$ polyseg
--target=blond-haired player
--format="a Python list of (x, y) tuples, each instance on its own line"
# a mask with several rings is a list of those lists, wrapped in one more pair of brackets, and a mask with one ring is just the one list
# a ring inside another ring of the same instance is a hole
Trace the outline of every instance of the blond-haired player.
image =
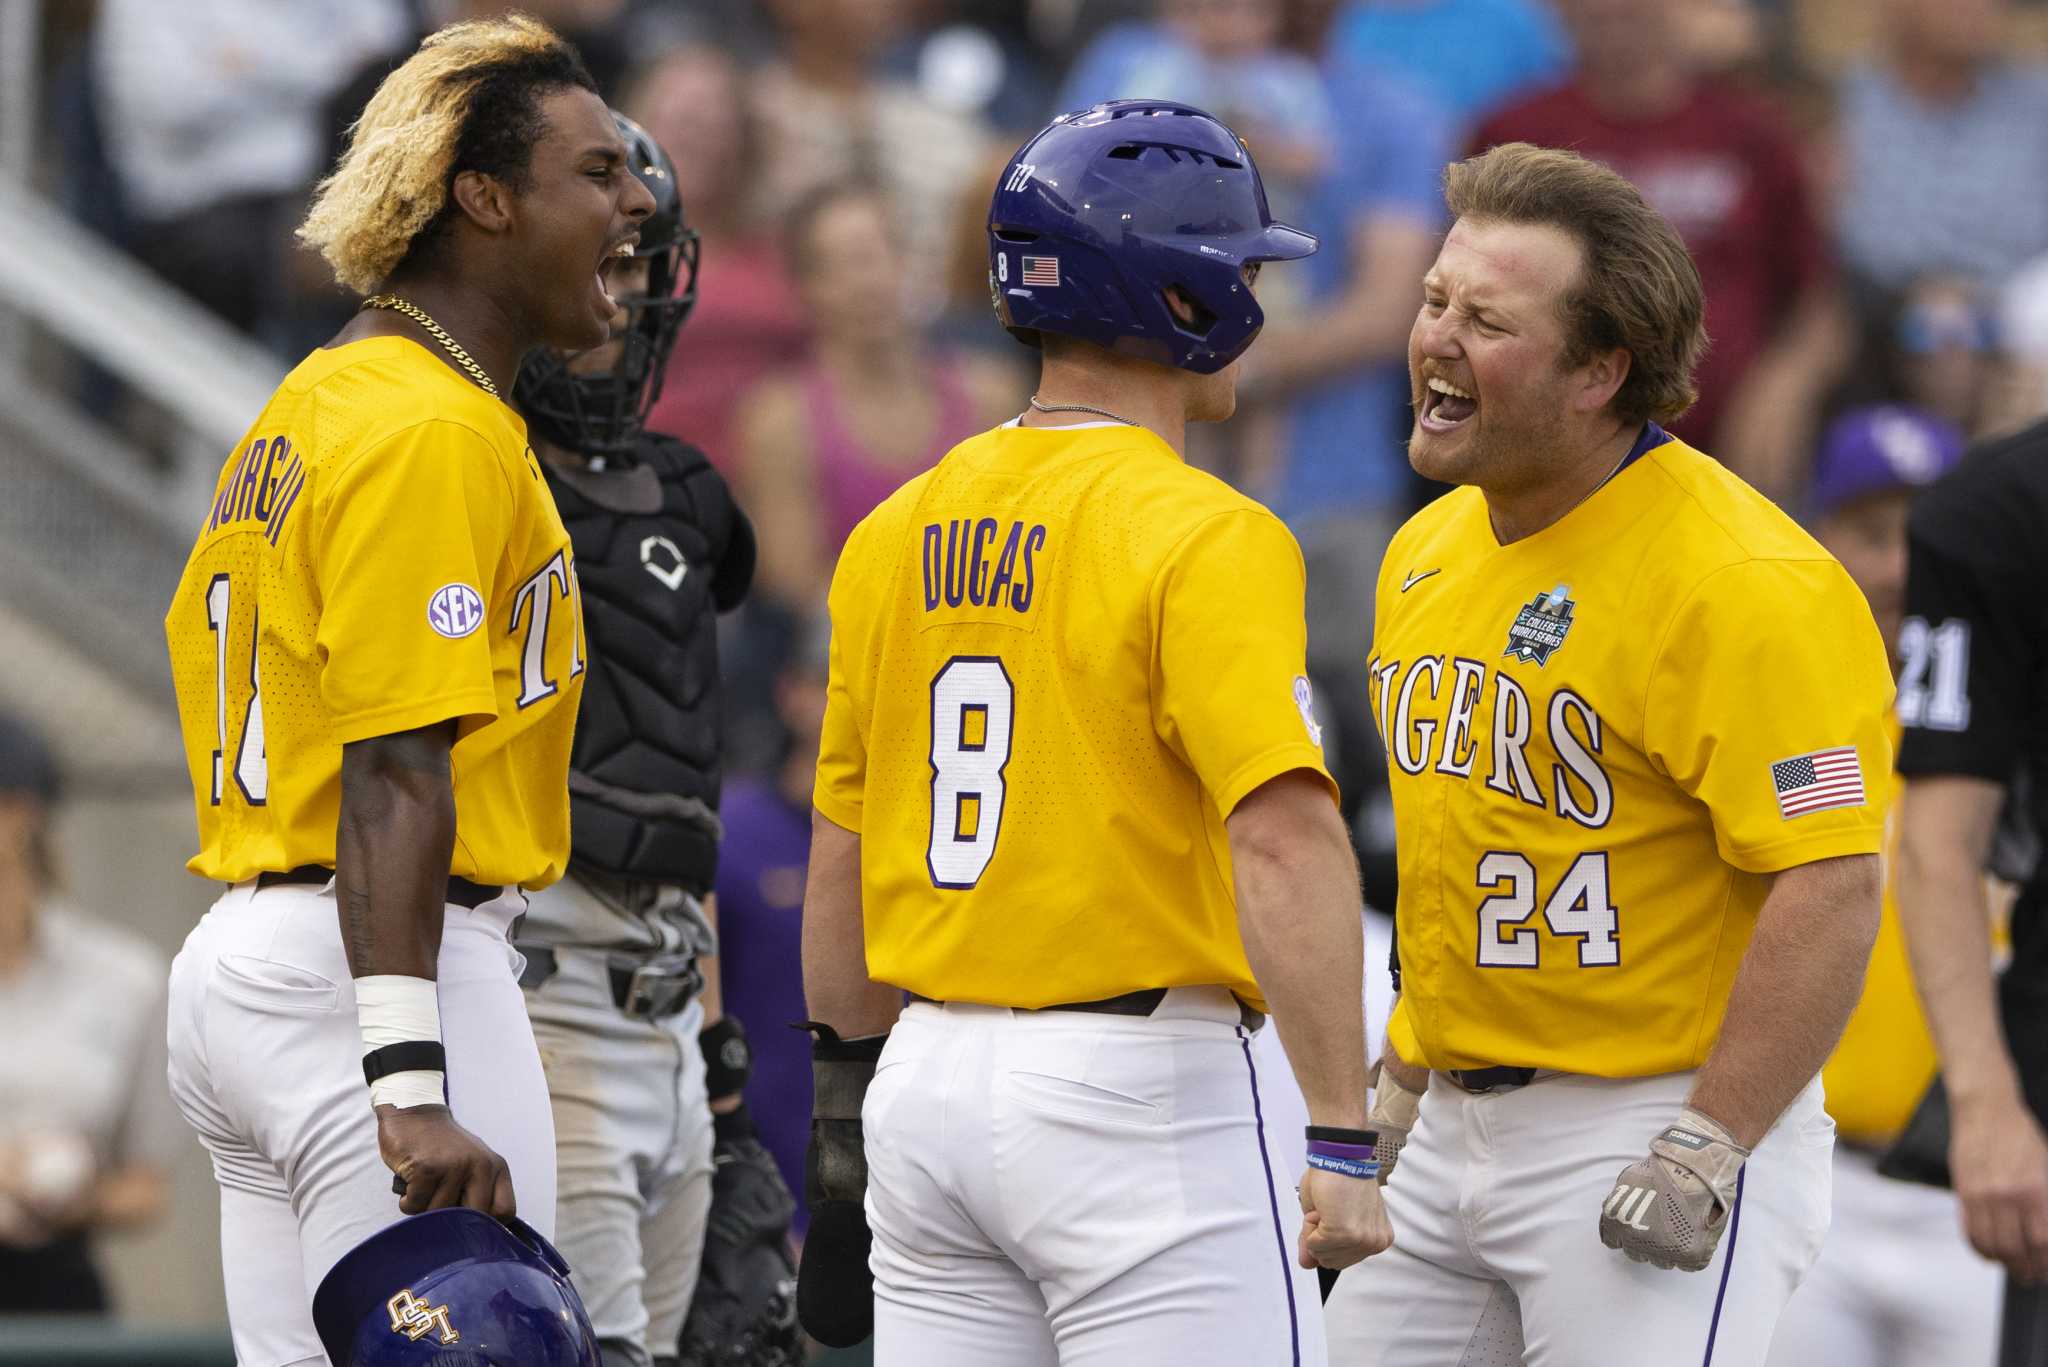
[(1397, 928), (1402, 987), (1374, 1109), (1388, 1146), (1413, 1122), (1385, 1191), (1401, 1244), (1364, 1274), (1341, 1277), (1329, 1305), (1332, 1359), (1346, 1367), (1509, 1363), (1548, 1367), (1761, 1363), (1776, 1318), (1826, 1231), (1832, 1132), (1816, 1077), (1855, 1000), (1878, 921), (1881, 814), (1870, 797), (1890, 766), (1888, 661), (1865, 599), (1838, 563), (1767, 500), (1658, 425), (1684, 410), (1704, 339), (1700, 279), (1677, 234), (1623, 178), (1579, 156), (1511, 143), (1449, 169), (1446, 196), (1455, 221), (1429, 274), (1410, 342), (1415, 468), (1459, 487), (1412, 518), (1390, 545), (1381, 573), (1370, 675), (1394, 793), (1400, 877)]
[(173, 1092), (210, 1153), (221, 1190), (223, 1259), (237, 1359), (251, 1366), (323, 1361), (308, 1304), (323, 1275), (353, 1245), (404, 1213), (460, 1204), (552, 1229), (555, 1160), (548, 1102), (505, 931), (525, 907), (521, 889), (554, 881), (568, 858), (567, 764), (584, 653), (571, 547), (507, 394), (522, 355), (537, 344), (573, 349), (603, 342), (613, 307), (600, 273), (653, 206), (579, 57), (544, 26), (518, 18), (452, 26), (432, 36), (375, 93), (300, 233), (365, 300), (364, 311), (288, 375), (227, 461), (165, 622), (197, 809), (200, 848), (189, 868), (230, 888), (190, 935), (172, 970), (169, 1030)]
[[(1046, 1367), (1058, 1363), (1214, 1362), (1266, 1367), (1323, 1361), (1313, 1265), (1345, 1266), (1388, 1245), (1364, 1114), (1359, 886), (1304, 680), (1303, 562), (1290, 534), (1267, 510), (1182, 461), (1186, 424), (1231, 415), (1236, 365), (1263, 319), (1250, 287), (1259, 263), (1307, 256), (1315, 240), (1271, 220), (1250, 155), (1227, 127), (1197, 109), (1134, 99), (1060, 117), (1012, 157), (990, 207), (991, 279), (1002, 321), (1043, 350), (1041, 381), (1023, 418), (961, 444), (862, 522), (841, 557), (831, 596), (833, 639), (803, 931), (805, 990), (818, 1030), (808, 1233), (798, 1287), (804, 1325), (829, 1343), (875, 1335), (877, 1361), (896, 1367)], [(1311, 1120), (1297, 1212), (1262, 1116), (1251, 1040), (1269, 1000)]]

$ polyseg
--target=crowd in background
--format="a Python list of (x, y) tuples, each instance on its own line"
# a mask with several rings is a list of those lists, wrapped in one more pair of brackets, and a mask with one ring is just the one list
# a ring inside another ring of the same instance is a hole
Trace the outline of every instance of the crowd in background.
[[(728, 642), (733, 708), (724, 900), (727, 926), (756, 928), (728, 945), (727, 970), (799, 1005), (791, 976), (824, 661), (818, 614), (840, 544), (869, 508), (964, 437), (1015, 416), (1029, 392), (1031, 358), (991, 317), (983, 223), (994, 180), (1018, 142), (1052, 113), (1123, 95), (1176, 99), (1214, 111), (1249, 140), (1277, 215), (1322, 238), (1306, 267), (1261, 278), (1269, 328), (1247, 356), (1237, 419), (1191, 436), (1190, 457), (1274, 507), (1297, 532), (1310, 567), (1311, 664), (1368, 869), (1368, 900), (1391, 907), (1391, 826), (1373, 800), (1380, 757), (1363, 702), (1372, 589), (1386, 538), (1432, 491), (1408, 470), (1405, 340), (1443, 223), (1442, 166), (1499, 141), (1575, 147), (1617, 167), (1680, 229), (1702, 270), (1711, 340), (1696, 407), (1674, 428), (1801, 517), (1811, 515), (1815, 457), (1830, 423), (1881, 406), (1905, 410), (1942, 445), (2010, 430), (2048, 411), (2048, 72), (2026, 40), (2030, 6), (1996, 0), (796, 0), (529, 0), (522, 5), (575, 39), (612, 103), (644, 124), (675, 158), (687, 219), (704, 239), (696, 299), (650, 422), (703, 448), (733, 484), (761, 535), (756, 599)], [(97, 0), (52, 38), (45, 134), (47, 186), (77, 217), (290, 363), (331, 336), (353, 307), (290, 234), (368, 93), (431, 26), (510, 6), (466, 0)], [(801, 1086), (803, 1045), (762, 1030), (756, 1087)], [(1858, 52), (1825, 52), (1814, 40), (1851, 16), (1866, 29)], [(801, 1130), (771, 1134), (797, 1183)]]

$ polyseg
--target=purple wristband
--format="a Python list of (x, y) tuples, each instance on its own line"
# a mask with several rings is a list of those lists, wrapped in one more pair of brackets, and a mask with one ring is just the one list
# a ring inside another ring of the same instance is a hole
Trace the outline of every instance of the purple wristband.
[(1307, 1142), (1306, 1152), (1336, 1158), (1366, 1161), (1374, 1160), (1377, 1146), (1345, 1143), (1327, 1140), (1312, 1139)]

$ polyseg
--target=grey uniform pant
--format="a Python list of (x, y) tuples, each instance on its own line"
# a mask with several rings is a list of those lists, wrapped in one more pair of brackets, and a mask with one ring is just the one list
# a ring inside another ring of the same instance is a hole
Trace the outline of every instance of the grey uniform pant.
[[(611, 1364), (672, 1356), (698, 1275), (711, 1189), (711, 1132), (705, 1087), (705, 1066), (696, 1040), (703, 1013), (698, 1003), (661, 1021), (629, 1018), (613, 1004), (604, 950), (558, 946), (556, 972), (525, 995), (553, 1109), (557, 1158), (556, 1241)], [(570, 879), (532, 898), (588, 896)]]

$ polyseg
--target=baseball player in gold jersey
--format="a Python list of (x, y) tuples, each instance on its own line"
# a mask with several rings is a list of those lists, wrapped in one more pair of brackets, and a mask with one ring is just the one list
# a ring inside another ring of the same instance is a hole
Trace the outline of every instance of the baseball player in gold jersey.
[[(1345, 1266), (1388, 1245), (1364, 1115), (1359, 889), (1304, 680), (1303, 561), (1271, 513), (1182, 461), (1185, 424), (1229, 416), (1237, 360), (1261, 322), (1249, 285), (1260, 262), (1308, 255), (1314, 239), (1270, 220), (1249, 154), (1219, 121), (1182, 105), (1122, 100), (1057, 120), (1013, 157), (991, 205), (991, 276), (1003, 321), (1043, 347), (1043, 378), (1023, 418), (961, 444), (862, 522), (841, 556), (831, 596), (832, 646), (804, 924), (805, 989), (819, 1037), (800, 1314), (829, 1343), (875, 1335), (876, 1362), (893, 1367), (1052, 1367), (1052, 1363), (1322, 1363), (1314, 1265)], [(1262, 1116), (1250, 1043), (1270, 1000), (1311, 1119), (1298, 1235)]]
[(1761, 1364), (1779, 1311), (1816, 1254), (1827, 1225), (1832, 1133), (1816, 1077), (1855, 1002), (1878, 923), (1881, 814), (1871, 799), (1890, 766), (1888, 661), (1867, 604), (1842, 567), (1780, 510), (1658, 424), (1685, 409), (1703, 340), (1700, 280), (1677, 235), (1619, 175), (1575, 155), (1509, 143), (1447, 171), (1453, 226), (1429, 274), (1408, 349), (1416, 413), (1410, 460), (1423, 475), (1462, 486), (1414, 516), (1388, 547), (1378, 589), (1371, 696), (1386, 745), (1398, 827), (1400, 991), (1374, 1105), (1399, 1246), (1364, 1272), (1341, 1276), (1328, 1307), (1333, 1362), (1348, 1367), (1639, 1367), (1643, 1364)]
[(191, 933), (172, 970), (169, 1034), (173, 1093), (210, 1153), (221, 1190), (224, 1272), (238, 1361), (256, 1367), (325, 1361), (308, 1306), (323, 1275), (354, 1245), (401, 1215), (460, 1203), (552, 1231), (555, 1161), (547, 1095), (506, 934), (525, 898), (560, 875), (570, 853), (566, 777), (585, 649), (569, 540), (526, 441), (525, 424), (500, 396), (528, 348), (602, 343), (614, 308), (600, 275), (605, 257), (634, 240), (653, 199), (624, 165), (625, 145), (574, 51), (537, 22), (518, 18), (444, 28), (380, 86), (301, 230), (349, 288), (371, 295), (358, 317), (288, 375), (227, 462), (165, 622), (198, 816), (200, 847), (189, 868), (230, 888)]

